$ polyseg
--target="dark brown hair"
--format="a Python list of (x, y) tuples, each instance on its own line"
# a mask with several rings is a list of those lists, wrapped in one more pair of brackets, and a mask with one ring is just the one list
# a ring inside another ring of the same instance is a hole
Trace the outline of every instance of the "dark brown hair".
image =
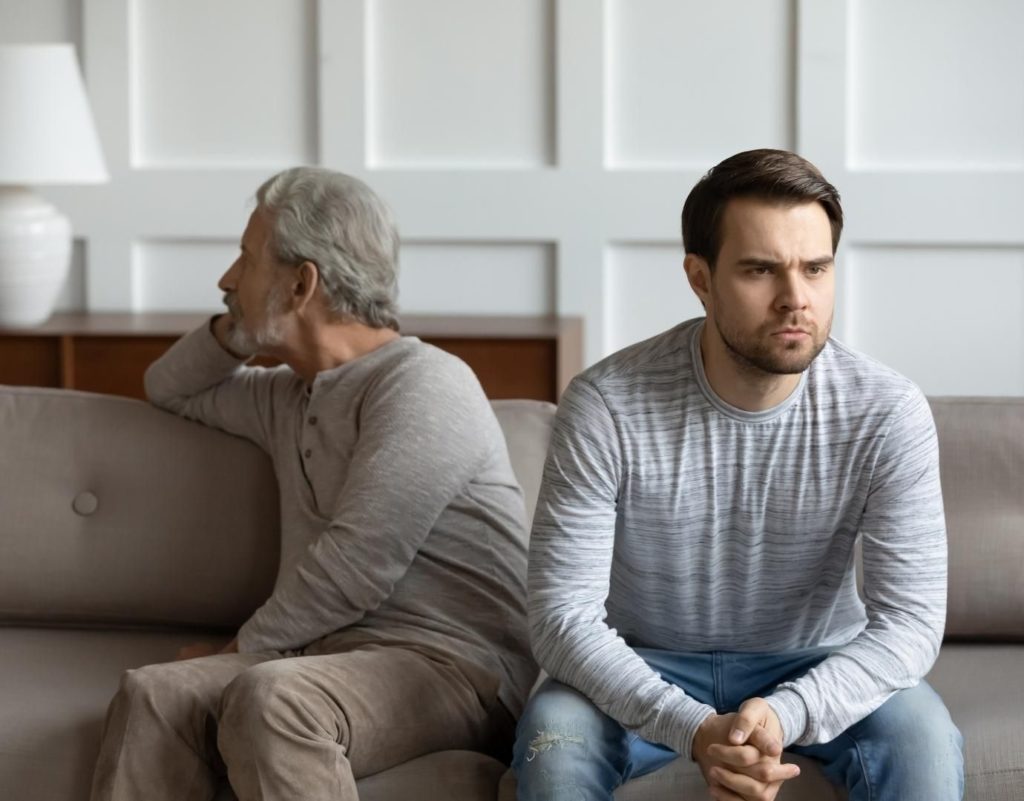
[(726, 159), (707, 172), (693, 188), (685, 201), (682, 212), (682, 233), (685, 252), (703, 257), (712, 269), (721, 247), (722, 215), (729, 201), (735, 198), (754, 198), (785, 205), (816, 201), (822, 205), (830, 221), (833, 253), (837, 250), (843, 225), (843, 215), (838, 192), (810, 162), (791, 152), (771, 149), (758, 149), (739, 153)]

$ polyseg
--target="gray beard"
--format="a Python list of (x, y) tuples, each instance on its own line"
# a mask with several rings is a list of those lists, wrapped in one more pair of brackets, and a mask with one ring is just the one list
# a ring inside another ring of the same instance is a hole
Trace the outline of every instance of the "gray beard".
[(234, 320), (227, 335), (228, 344), (235, 353), (251, 355), (282, 343), (283, 338), (280, 324), (270, 320), (260, 329), (254, 332), (249, 332), (244, 329)]
[(252, 355), (268, 348), (277, 346), (283, 343), (283, 327), (280, 322), (274, 318), (282, 312), (285, 304), (281, 294), (275, 286), (271, 291), (267, 305), (267, 320), (261, 328), (253, 332), (245, 330), (242, 324), (244, 317), (235, 302), (227, 302), (231, 318), (231, 323), (226, 337), (229, 347), (237, 354)]

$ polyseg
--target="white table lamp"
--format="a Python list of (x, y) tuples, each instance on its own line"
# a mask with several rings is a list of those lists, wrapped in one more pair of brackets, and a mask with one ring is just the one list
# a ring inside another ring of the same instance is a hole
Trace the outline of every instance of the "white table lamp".
[(49, 316), (67, 276), (71, 251), (71, 227), (67, 218), (28, 187), (36, 185), (99, 183), (109, 180), (73, 46), (69, 44), (0, 46), (0, 327), (32, 326), (44, 322)]

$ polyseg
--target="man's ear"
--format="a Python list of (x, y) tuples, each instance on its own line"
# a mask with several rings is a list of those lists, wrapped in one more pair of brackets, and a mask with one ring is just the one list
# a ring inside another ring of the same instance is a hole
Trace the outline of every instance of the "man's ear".
[(314, 263), (307, 260), (298, 265), (291, 287), (292, 300), (296, 311), (305, 310), (314, 297), (320, 281), (320, 277), (318, 269)]
[(710, 267), (703, 257), (693, 254), (686, 254), (684, 261), (684, 268), (690, 286), (706, 310), (710, 299), (711, 275)]

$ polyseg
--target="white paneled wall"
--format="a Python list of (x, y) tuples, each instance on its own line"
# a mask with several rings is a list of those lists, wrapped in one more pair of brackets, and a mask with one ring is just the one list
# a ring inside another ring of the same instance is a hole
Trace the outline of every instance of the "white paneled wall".
[(681, 244), (653, 244), (631, 243), (610, 245), (607, 252), (605, 282), (606, 288), (607, 340), (609, 349), (616, 350), (674, 326), (681, 320), (703, 315), (701, 303), (689, 288), (686, 277), (681, 267), (683, 252)]
[(903, 373), (915, 376), (924, 391), (930, 394), (1022, 394), (1024, 375), (1024, 248), (854, 247), (846, 249), (845, 267), (855, 274), (849, 324), (851, 337), (861, 348)]
[(238, 240), (196, 240), (181, 238), (177, 239), (137, 239), (133, 245), (131, 284), (133, 292), (132, 305), (134, 310), (159, 312), (186, 309), (215, 309), (220, 303), (222, 294), (215, 284), (238, 255)]
[(684, 167), (703, 170), (733, 153), (756, 147), (792, 148), (793, 136), (794, 4), (789, 0), (645, 0), (607, 0), (606, 19), (607, 162), (610, 167), (663, 169)]
[(81, 12), (80, 3), (73, 0), (0, 0), (0, 44), (31, 43), (70, 42), (81, 45)]
[(555, 260), (551, 244), (514, 242), (507, 243), (427, 242), (405, 241), (401, 253), (400, 296), (404, 298), (403, 309), (411, 313), (436, 314), (511, 314), (515, 315), (554, 314)]
[(850, 5), (851, 126), (850, 161), (857, 167), (939, 169), (1024, 168), (1024, 48), (1020, 39), (1024, 28), (1024, 4), (1016, 0), (988, 0), (982, 3), (923, 0), (861, 0)]
[(68, 277), (56, 303), (56, 311), (75, 311), (85, 308), (86, 303), (85, 286), (85, 244), (83, 240), (77, 238), (73, 240), (70, 266)]
[(836, 334), (916, 379), (929, 393), (1024, 394), (1024, 48), (1024, 3), (1008, 0), (399, 0), (0, 0), (0, 42), (72, 40), (78, 45), (113, 180), (106, 186), (46, 190), (71, 217), (76, 230), (75, 264), (61, 307), (101, 310), (206, 310), (220, 305), (215, 282), (232, 258), (254, 188), (276, 170), (298, 163), (323, 164), (367, 179), (394, 207), (404, 235), (401, 303), (410, 312), (481, 314), (570, 314), (584, 317), (587, 361), (701, 312), (683, 278), (678, 216), (687, 191), (708, 167), (737, 150), (760, 146), (793, 147), (819, 165), (843, 194), (848, 221), (841, 252)]
[(512, 2), (481, 2), (477, 0), (431, 0), (425, 3), (406, 0), (376, 0), (367, 5), (367, 161), (372, 168), (536, 168), (553, 163), (553, 8), (550, 0), (516, 0)]
[(130, 67), (132, 166), (172, 168), (199, 166), (217, 169), (244, 166), (308, 163), (316, 159), (315, 137), (316, 67), (315, 5), (312, 0), (222, 0), (211, 2), (160, 0), (134, 0), (127, 9), (131, 18)]

